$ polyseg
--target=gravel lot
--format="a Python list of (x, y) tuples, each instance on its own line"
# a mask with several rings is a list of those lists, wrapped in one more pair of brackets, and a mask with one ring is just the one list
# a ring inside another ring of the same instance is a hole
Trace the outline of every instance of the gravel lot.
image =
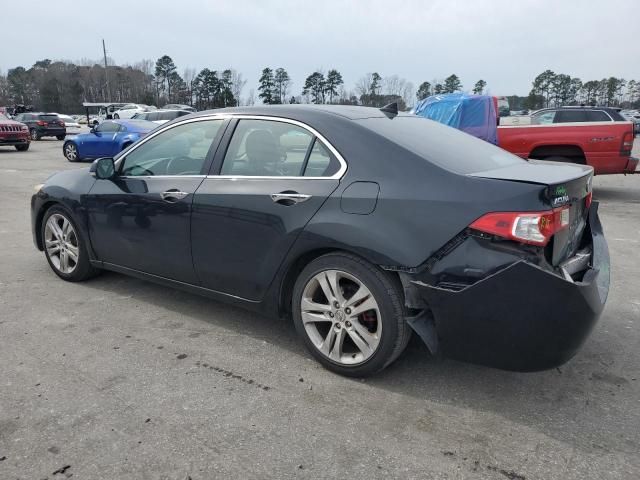
[(143, 479), (284, 478), (557, 479), (640, 479), (640, 219), (640, 175), (595, 178), (595, 199), (601, 201), (601, 215), (611, 252), (612, 287), (605, 313), (583, 349), (573, 360), (559, 369), (533, 374), (510, 373), (447, 360), (432, 359), (415, 337), (401, 360), (376, 377), (361, 382), (329, 374), (307, 355), (289, 323), (267, 318), (195, 296), (109, 272), (82, 285), (63, 282), (51, 272), (42, 253), (33, 248), (28, 208), (33, 186), (58, 170), (86, 166), (68, 163), (61, 154), (62, 141), (46, 140), (34, 143), (26, 154), (0, 147), (0, 479)]

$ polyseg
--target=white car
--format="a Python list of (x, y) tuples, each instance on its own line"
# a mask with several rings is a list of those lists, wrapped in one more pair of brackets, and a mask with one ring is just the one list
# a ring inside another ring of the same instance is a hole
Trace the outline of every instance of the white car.
[(132, 118), (135, 114), (140, 113), (148, 112), (156, 109), (156, 107), (146, 105), (142, 104), (127, 104), (116, 110), (113, 114), (113, 119), (128, 119)]
[(57, 114), (60, 119), (65, 123), (66, 133), (68, 135), (74, 135), (78, 134), (82, 132), (82, 128), (80, 124), (72, 117), (67, 115)]
[(163, 124), (170, 121), (182, 116), (192, 113), (191, 111), (183, 110), (162, 109), (158, 109), (153, 111), (140, 113), (135, 114), (132, 118), (135, 119), (145, 120), (153, 122), (157, 124)]

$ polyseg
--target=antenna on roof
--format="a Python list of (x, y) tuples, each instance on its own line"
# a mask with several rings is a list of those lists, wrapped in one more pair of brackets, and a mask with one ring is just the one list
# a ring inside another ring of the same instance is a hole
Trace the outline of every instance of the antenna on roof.
[(398, 106), (397, 102), (392, 102), (380, 108), (380, 111), (386, 114), (387, 113), (393, 115), (393, 116), (398, 115)]

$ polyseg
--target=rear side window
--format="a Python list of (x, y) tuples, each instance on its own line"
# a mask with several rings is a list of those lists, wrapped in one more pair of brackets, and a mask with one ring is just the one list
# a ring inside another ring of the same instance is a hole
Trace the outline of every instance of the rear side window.
[(603, 111), (587, 111), (586, 114), (587, 114), (587, 118), (589, 122), (604, 122), (611, 121), (611, 118)]
[(560, 123), (583, 122), (587, 122), (587, 113), (583, 110), (561, 110), (556, 113), (554, 123)]
[(554, 123), (554, 119), (556, 115), (556, 111), (546, 111), (548, 112), (543, 112), (532, 116), (531, 120), (531, 124), (538, 125), (543, 125), (550, 124)]
[(323, 143), (316, 138), (312, 148), (306, 160), (306, 164), (303, 175), (306, 177), (316, 177), (331, 176), (338, 172), (340, 165), (336, 158), (331, 153)]
[(522, 159), (489, 143), (451, 127), (443, 125), (419, 116), (399, 116), (391, 120), (386, 118), (367, 118), (358, 121), (361, 125), (430, 162), (455, 173), (466, 174), (474, 173), (526, 162)]
[(229, 145), (223, 162), (221, 175), (250, 176), (302, 176), (305, 166), (305, 161), (314, 137), (310, 132), (296, 125), (284, 122), (265, 120), (244, 119), (239, 121)]

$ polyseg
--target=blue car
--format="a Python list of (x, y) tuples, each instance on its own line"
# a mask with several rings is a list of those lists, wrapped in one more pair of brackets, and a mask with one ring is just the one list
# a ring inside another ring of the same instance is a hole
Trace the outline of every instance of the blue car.
[(69, 162), (73, 162), (104, 157), (112, 157), (132, 144), (159, 125), (149, 121), (139, 120), (113, 120), (105, 121), (91, 129), (89, 133), (78, 135), (65, 141), (62, 152)]

